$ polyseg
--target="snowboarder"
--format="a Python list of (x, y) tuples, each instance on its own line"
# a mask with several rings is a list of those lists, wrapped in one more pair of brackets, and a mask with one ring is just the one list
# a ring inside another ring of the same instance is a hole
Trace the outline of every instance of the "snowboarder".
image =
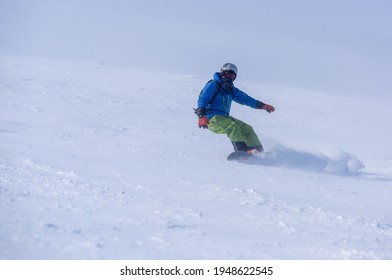
[(218, 134), (226, 134), (231, 141), (235, 151), (247, 152), (251, 154), (261, 154), (263, 151), (263, 147), (258, 137), (252, 127), (246, 123), (229, 115), (232, 101), (248, 106), (252, 108), (265, 110), (269, 113), (274, 112), (275, 108), (270, 105), (257, 100), (235, 87), (233, 83), (237, 76), (238, 71), (236, 66), (231, 63), (226, 63), (221, 67), (220, 72), (216, 72), (213, 77), (213, 80), (209, 81), (201, 92), (198, 101), (198, 106), (194, 113), (198, 116), (198, 126), (201, 128), (207, 128), (211, 131)]

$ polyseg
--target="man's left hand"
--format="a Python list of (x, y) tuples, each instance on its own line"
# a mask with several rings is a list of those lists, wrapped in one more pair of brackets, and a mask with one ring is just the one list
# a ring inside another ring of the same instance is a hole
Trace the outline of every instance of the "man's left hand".
[(262, 109), (268, 111), (266, 112), (270, 113), (275, 111), (275, 109), (272, 105), (266, 104), (264, 104), (262, 108)]

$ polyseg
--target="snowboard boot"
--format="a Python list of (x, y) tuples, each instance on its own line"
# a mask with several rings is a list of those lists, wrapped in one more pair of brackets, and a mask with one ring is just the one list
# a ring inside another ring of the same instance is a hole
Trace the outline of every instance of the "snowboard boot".
[(247, 146), (245, 142), (235, 142), (233, 141), (231, 142), (233, 146), (235, 151), (240, 151), (247, 152), (250, 148), (251, 147)]
[(264, 150), (262, 145), (261, 144), (257, 146), (250, 147), (250, 149), (258, 151), (259, 153), (263, 153)]
[(247, 143), (243, 142), (232, 142), (233, 146), (235, 151), (241, 151), (249, 153), (255, 155), (261, 155), (263, 152), (263, 146), (261, 145), (255, 146), (251, 146), (251, 147), (245, 144)]

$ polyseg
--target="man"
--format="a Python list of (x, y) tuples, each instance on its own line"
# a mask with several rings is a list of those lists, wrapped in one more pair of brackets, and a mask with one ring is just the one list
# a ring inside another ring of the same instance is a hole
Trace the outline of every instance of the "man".
[(263, 151), (263, 147), (259, 139), (251, 126), (242, 121), (230, 116), (230, 110), (232, 101), (248, 106), (252, 108), (265, 110), (269, 113), (274, 112), (275, 108), (272, 106), (257, 100), (251, 97), (244, 92), (235, 87), (233, 83), (237, 76), (238, 71), (236, 66), (231, 63), (227, 63), (222, 66), (221, 71), (215, 73), (212, 80), (208, 82), (200, 94), (198, 101), (198, 108), (194, 111), (198, 118), (198, 124), (200, 128), (207, 128), (211, 131), (218, 134), (226, 134), (231, 141), (235, 151), (242, 151), (254, 154), (261, 154)]

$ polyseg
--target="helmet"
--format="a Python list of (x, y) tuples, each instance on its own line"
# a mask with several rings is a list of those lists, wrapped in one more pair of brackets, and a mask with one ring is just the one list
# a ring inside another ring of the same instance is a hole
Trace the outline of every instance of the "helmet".
[(236, 76), (238, 72), (238, 71), (236, 66), (234, 64), (230, 63), (225, 63), (221, 68), (220, 73), (222, 73), (223, 75), (224, 72), (231, 71), (235, 73)]

